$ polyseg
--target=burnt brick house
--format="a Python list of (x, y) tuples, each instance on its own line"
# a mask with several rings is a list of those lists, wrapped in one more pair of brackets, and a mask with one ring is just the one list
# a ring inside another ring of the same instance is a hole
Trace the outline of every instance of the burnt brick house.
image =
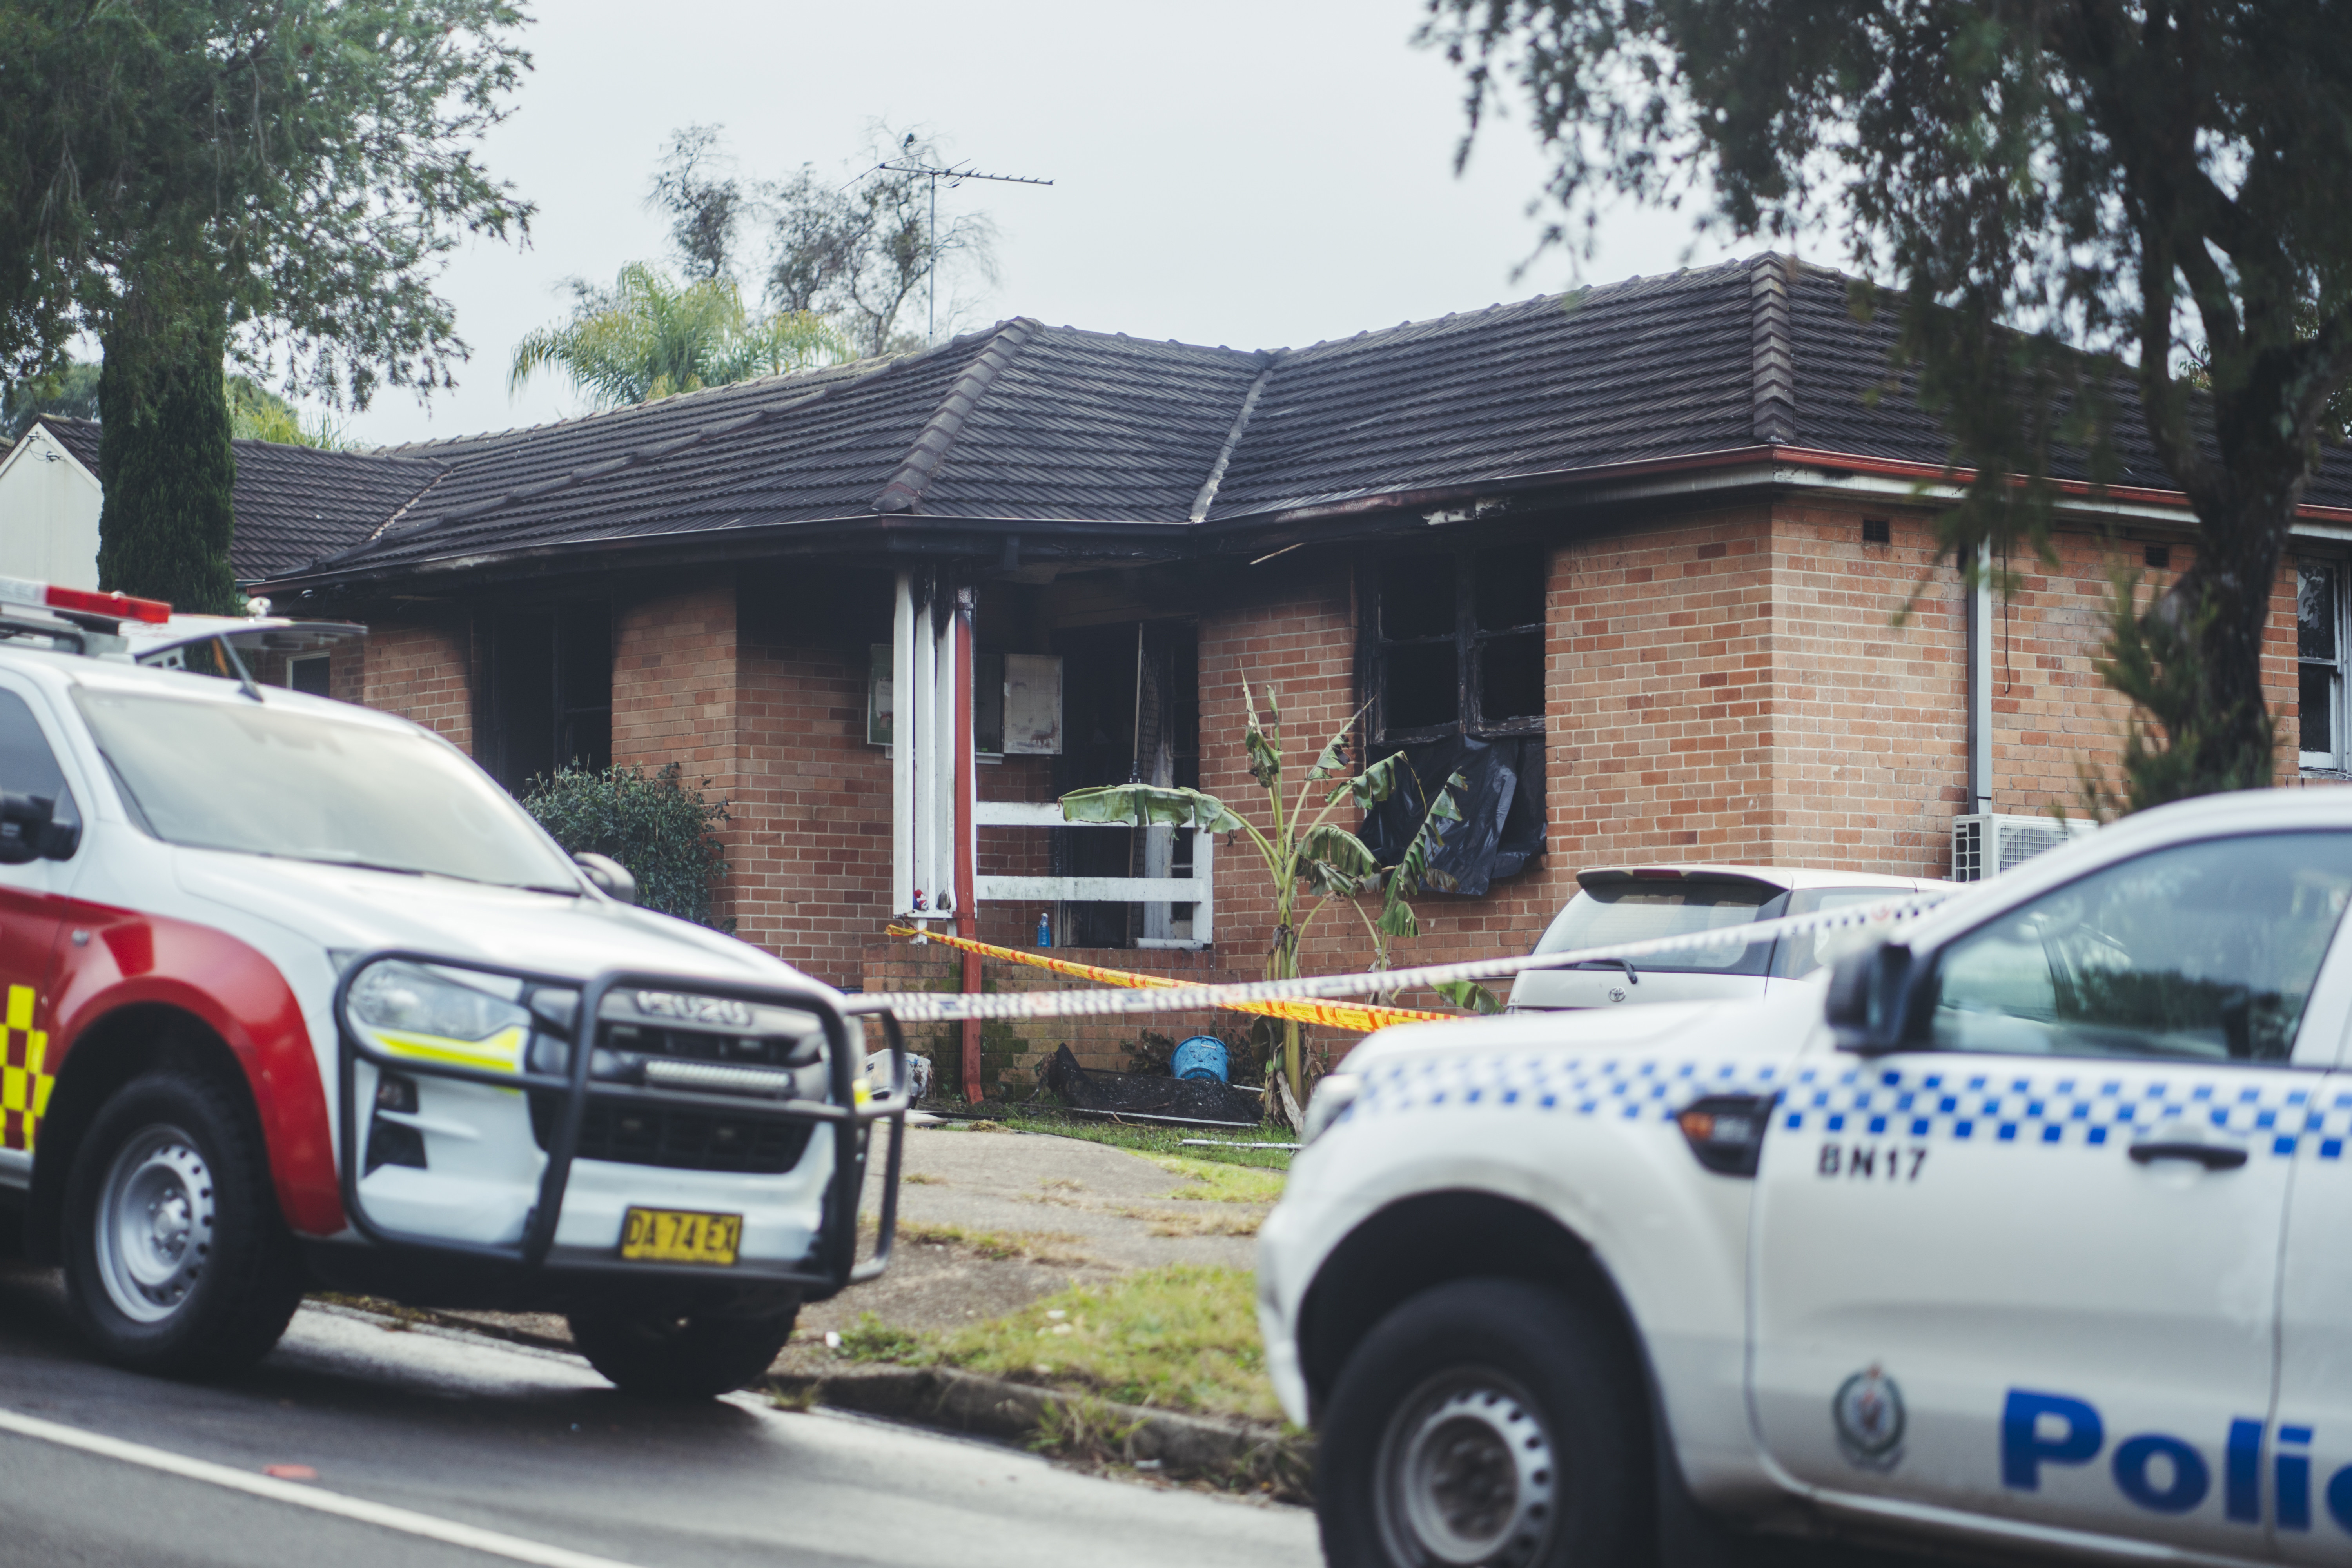
[[(1244, 684), (1277, 694), (1293, 752), (1307, 755), (1361, 707), (1360, 755), (1477, 742), (1509, 775), (1507, 869), (1480, 897), (1425, 897), (1413, 961), (1526, 950), (1588, 867), (1649, 861), (1764, 861), (1946, 875), (1954, 816), (2074, 799), (2077, 763), (2111, 753), (2124, 710), (2092, 671), (2111, 562), (2167, 580), (2189, 563), (2193, 521), (2122, 409), (2123, 474), (2105, 491), (2070, 476), (2054, 572), (2021, 559), (2022, 591), (1995, 603), (1937, 565), (1932, 521), (1949, 491), (1941, 430), (1885, 380), (1890, 328), (1851, 316), (1845, 279), (1769, 256), (1267, 353), (1152, 342), (1011, 320), (920, 353), (718, 389), (509, 434), (399, 448), (383, 460), (437, 470), (358, 546), (275, 573), (264, 585), (284, 613), (347, 616), (373, 628), (337, 689), (437, 728), (512, 787), (563, 761), (678, 763), (730, 803), (728, 912), (743, 936), (843, 986), (957, 983), (947, 954), (886, 942), (885, 921), (944, 879), (983, 939), (1027, 945), (1039, 921), (1129, 967), (1254, 976), (1270, 941), (1271, 895), (1247, 850), (1187, 833), (1043, 828), (1038, 808), (1069, 788), (1136, 777), (1197, 785), (1249, 809), (1255, 800), (1241, 743)], [(2307, 498), (2305, 576), (2279, 584), (2268, 677), (2276, 711), (2304, 718), (2281, 778), (2333, 776), (2344, 767), (2338, 552), (2352, 548), (2352, 465), (2336, 461)], [(1113, 1066), (1133, 1026), (1058, 1025), (1034, 1038), (991, 1033), (985, 1072), (1026, 1067), (1063, 1038)], [(1307, 942), (1311, 967), (1353, 966), (1368, 955), (1360, 924), (1335, 910)]]

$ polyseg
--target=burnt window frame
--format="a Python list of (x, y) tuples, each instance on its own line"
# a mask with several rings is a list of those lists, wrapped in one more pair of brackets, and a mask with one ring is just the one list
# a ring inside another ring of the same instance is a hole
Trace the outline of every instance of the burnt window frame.
[[(1459, 734), (1485, 741), (1542, 736), (1548, 724), (1548, 689), (1537, 712), (1488, 718), (1481, 710), (1479, 690), (1483, 649), (1498, 639), (1533, 635), (1536, 640), (1538, 687), (1543, 688), (1549, 621), (1549, 549), (1542, 540), (1530, 537), (1504, 537), (1454, 542), (1394, 545), (1370, 552), (1360, 562), (1358, 573), (1360, 662), (1374, 754)], [(1388, 566), (1396, 561), (1442, 555), (1454, 557), (1454, 626), (1450, 637), (1454, 648), (1455, 705), (1452, 721), (1407, 729), (1391, 727), (1387, 711), (1390, 649), (1400, 647), (1441, 646), (1450, 639), (1444, 632), (1401, 637), (1387, 637), (1384, 579)], [(1540, 563), (1547, 586), (1538, 598), (1542, 616), (1536, 621), (1487, 629), (1478, 625), (1477, 565), (1479, 558), (1507, 551), (1528, 551)]]
[[(500, 626), (525, 616), (546, 616), (550, 621), (547, 716), (551, 774), (576, 763), (590, 769), (607, 769), (613, 761), (612, 720), (619, 645), (618, 616), (613, 601), (603, 595), (532, 600), (478, 616), (476, 637), (481, 653), (477, 712), (485, 717), (475, 758), (509, 793), (520, 798), (532, 778), (543, 775), (521, 770), (512, 728), (525, 717), (507, 711), (507, 674), (501, 668), (507, 644)], [(601, 620), (604, 658), (601, 703), (569, 689), (569, 637), (585, 624)], [(592, 746), (583, 757), (575, 746), (572, 757), (564, 756), (567, 736), (575, 736), (583, 719), (603, 735), (602, 755)]]

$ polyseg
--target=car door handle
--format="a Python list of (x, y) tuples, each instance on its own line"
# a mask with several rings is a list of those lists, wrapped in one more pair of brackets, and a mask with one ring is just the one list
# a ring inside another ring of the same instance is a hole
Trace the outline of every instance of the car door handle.
[(2234, 1169), (2244, 1165), (2248, 1159), (2247, 1151), (2242, 1147), (2189, 1139), (2150, 1139), (2133, 1143), (2128, 1152), (2132, 1162), (2147, 1164), (2161, 1160), (2176, 1159), (2192, 1161), (2209, 1170)]

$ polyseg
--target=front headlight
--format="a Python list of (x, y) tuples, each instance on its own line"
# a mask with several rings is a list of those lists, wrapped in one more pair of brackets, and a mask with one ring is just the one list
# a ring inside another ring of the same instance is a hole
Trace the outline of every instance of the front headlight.
[(351, 986), (347, 1004), (348, 1024), (388, 1054), (499, 1070), (517, 1069), (530, 1026), (530, 1016), (522, 1006), (441, 972), (396, 959), (373, 965)]
[(1330, 1072), (1318, 1081), (1304, 1113), (1301, 1145), (1310, 1144), (1353, 1104), (1360, 1093), (1363, 1080), (1357, 1074)]

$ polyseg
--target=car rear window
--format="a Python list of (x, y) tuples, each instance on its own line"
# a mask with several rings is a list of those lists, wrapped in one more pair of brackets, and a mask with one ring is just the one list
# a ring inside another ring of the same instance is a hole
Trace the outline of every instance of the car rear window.
[[(1536, 952), (1541, 953), (1694, 933), (1747, 923), (1780, 914), (1787, 894), (1776, 887), (1744, 879), (1678, 878), (1596, 881), (1572, 898), (1538, 942)], [(1773, 944), (1769, 941), (1746, 946), (1727, 945), (1633, 961), (1636, 968), (1659, 972), (1765, 975)]]

